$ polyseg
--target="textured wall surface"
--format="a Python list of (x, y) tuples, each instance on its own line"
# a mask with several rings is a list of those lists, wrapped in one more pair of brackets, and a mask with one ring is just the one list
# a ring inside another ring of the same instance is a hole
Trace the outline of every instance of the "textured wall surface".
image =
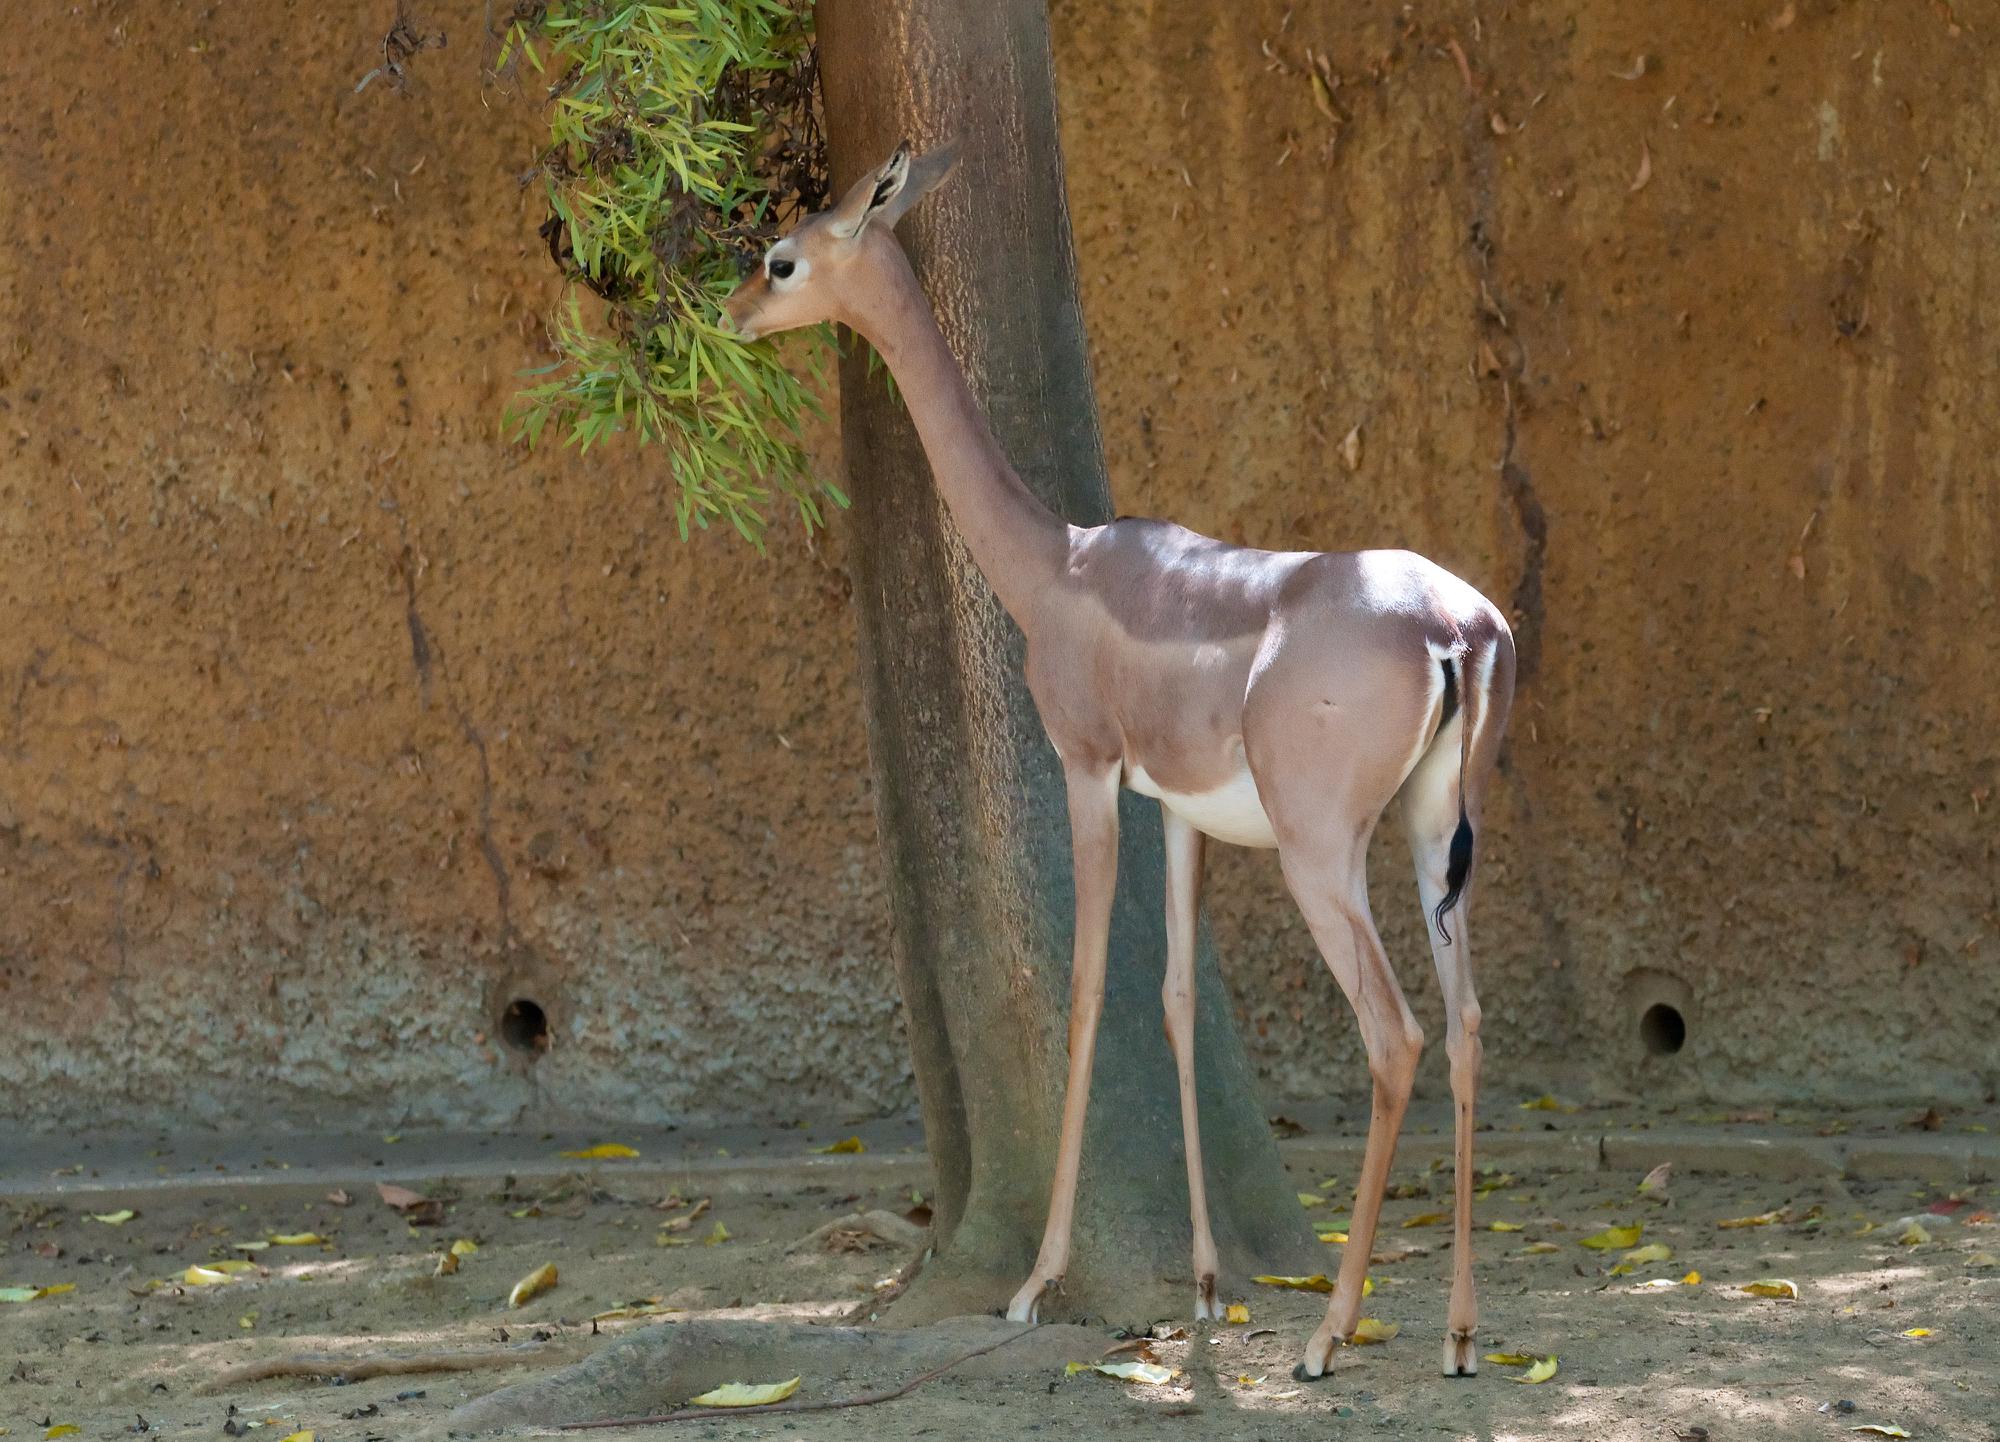
[[(719, 536), (680, 546), (654, 456), (521, 451), (497, 435), (517, 370), (540, 360), (552, 278), (534, 233), (533, 117), (523, 99), (478, 83), (477, 5), (414, 6), (452, 44), (418, 57), (412, 91), (354, 90), (386, 21), (309, 6), (30, 2), (0, 121), (0, 1070), (13, 1120), (487, 1121), (586, 1114), (659, 1120), (847, 1115), (909, 1104), (855, 684), (841, 537), (780, 537), (768, 561)], [(1495, 1091), (1664, 1089), (1747, 1099), (1980, 1096), (2000, 1082), (2000, 796), (1994, 279), (2000, 80), (1992, 36), (1941, 4), (1452, 3), (1373, 11), (1272, 0), (1056, 4), (1073, 214), (1119, 505), (1264, 546), (1411, 545), (1464, 573), (1516, 616), (1525, 673), (1475, 921)], [(1212, 868), (1211, 919), (1274, 1104), (1364, 1085), (1351, 1024), (1266, 856), (1221, 852)], [(1406, 861), (1387, 827), (1376, 852), (1376, 912), (1422, 1017), (1440, 1032)], [(500, 1012), (518, 995), (545, 1006), (553, 1047), (535, 1061), (500, 1040)], [(1654, 1000), (1682, 1010), (1686, 1048), (1649, 1060), (1636, 1018)]]

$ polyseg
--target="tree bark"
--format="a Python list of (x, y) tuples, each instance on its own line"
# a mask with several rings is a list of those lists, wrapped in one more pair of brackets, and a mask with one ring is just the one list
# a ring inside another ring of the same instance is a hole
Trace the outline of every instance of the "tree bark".
[[(851, 554), (880, 833), (890, 872), (897, 966), (935, 1182), (935, 1256), (891, 1314), (910, 1322), (1002, 1306), (1029, 1271), (1045, 1220), (1064, 1089), (1073, 890), (1062, 776), (1022, 680), (1023, 639), (972, 564), (935, 490), (925, 457), (901, 404), (852, 344), (842, 366), (842, 428), (853, 512)], [(1043, 500), (1078, 525), (1110, 520), (1109, 491), (1081, 317), (1061, 161), (1047, 15), (1042, 0), (820, 0), (817, 24), (836, 193), (910, 137), (919, 151), (957, 141), (959, 171), (898, 228), (949, 340), (1017, 470)], [(1044, 1300), (1042, 1316), (1145, 1322), (1191, 1309), (1190, 1230), (1176, 1086), (1159, 1000), (1165, 953), (1161, 828), (1155, 804), (1127, 794), (1121, 808), (1120, 879), (1071, 1266), (1062, 1294)], [(1283, 1173), (1205, 934), (1197, 972), (1201, 1128), (1223, 1270), (1314, 1270), (1324, 1263)]]

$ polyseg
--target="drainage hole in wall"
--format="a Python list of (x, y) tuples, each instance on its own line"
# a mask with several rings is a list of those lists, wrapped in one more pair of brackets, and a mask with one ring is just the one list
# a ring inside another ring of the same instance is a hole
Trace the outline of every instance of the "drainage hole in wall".
[(1685, 1020), (1677, 1008), (1660, 1002), (1651, 1006), (1641, 1016), (1639, 1026), (1641, 1040), (1648, 1054), (1655, 1056), (1667, 1056), (1679, 1052), (1685, 1044), (1687, 1030)]
[(502, 1038), (510, 1048), (537, 1057), (548, 1049), (550, 1042), (545, 1011), (541, 1005), (531, 999), (517, 998), (508, 1004), (501, 1018), (499, 1029)]

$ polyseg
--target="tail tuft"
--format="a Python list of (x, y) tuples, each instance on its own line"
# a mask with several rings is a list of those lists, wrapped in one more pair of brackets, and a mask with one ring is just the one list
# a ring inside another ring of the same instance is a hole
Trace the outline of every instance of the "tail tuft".
[(1449, 847), (1447, 871), (1447, 889), (1434, 914), (1434, 923), (1443, 940), (1449, 944), (1453, 938), (1445, 924), (1445, 917), (1458, 902), (1471, 869), (1474, 846), (1474, 832), (1462, 808), (1461, 815)]

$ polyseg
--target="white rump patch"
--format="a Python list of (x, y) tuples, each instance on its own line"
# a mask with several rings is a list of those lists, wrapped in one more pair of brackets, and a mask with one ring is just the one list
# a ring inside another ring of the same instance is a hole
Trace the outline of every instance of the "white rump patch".
[(1245, 765), (1225, 784), (1208, 792), (1188, 794), (1167, 791), (1158, 786), (1140, 765), (1128, 764), (1124, 784), (1139, 794), (1160, 800), (1170, 811), (1209, 837), (1231, 844), (1270, 850), (1278, 845), (1270, 820), (1263, 808), (1254, 778)]

